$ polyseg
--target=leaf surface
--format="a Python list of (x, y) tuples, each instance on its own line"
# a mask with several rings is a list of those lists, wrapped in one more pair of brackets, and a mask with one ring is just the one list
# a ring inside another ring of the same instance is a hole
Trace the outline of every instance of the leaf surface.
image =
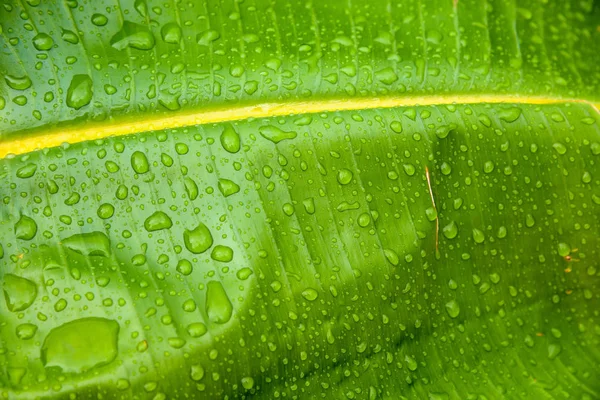
[(0, 306), (0, 395), (7, 398), (166, 398), (532, 399), (600, 398), (600, 281), (598, 269), (600, 242), (600, 135), (598, 103), (600, 12), (594, 2), (428, 1), (289, 2), (245, 1), (79, 3), (41, 3), (34, 1), (5, 3), (1, 12), (0, 153), (0, 273), (3, 295)]

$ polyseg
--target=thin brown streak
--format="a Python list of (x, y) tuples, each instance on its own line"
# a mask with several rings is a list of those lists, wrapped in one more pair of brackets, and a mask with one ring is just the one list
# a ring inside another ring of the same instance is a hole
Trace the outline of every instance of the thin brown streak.
[(432, 189), (430, 176), (429, 171), (427, 166), (425, 166), (426, 180), (427, 180), (428, 188), (432, 203), (434, 209), (436, 213), (436, 234), (435, 239), (436, 251), (436, 255), (439, 249), (439, 218)]

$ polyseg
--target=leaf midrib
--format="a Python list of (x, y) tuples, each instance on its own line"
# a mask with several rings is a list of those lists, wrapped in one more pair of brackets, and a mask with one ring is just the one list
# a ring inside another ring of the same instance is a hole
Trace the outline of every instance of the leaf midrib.
[(291, 115), (386, 108), (442, 105), (461, 104), (505, 104), (509, 105), (588, 104), (596, 113), (600, 114), (600, 105), (588, 100), (582, 99), (546, 97), (541, 96), (495, 95), (435, 95), (433, 96), (394, 96), (352, 99), (330, 99), (310, 101), (273, 102), (250, 105), (219, 106), (218, 108), (209, 108), (172, 112), (159, 115), (139, 115), (126, 119), (122, 118), (118, 120), (88, 123), (84, 126), (77, 125), (51, 128), (45, 127), (23, 135), (14, 134), (4, 140), (0, 138), (0, 159), (13, 155), (22, 155), (39, 149), (57, 147), (64, 143), (72, 144), (87, 141), (151, 131), (181, 128), (197, 125), (236, 121), (259, 118), (278, 117)]

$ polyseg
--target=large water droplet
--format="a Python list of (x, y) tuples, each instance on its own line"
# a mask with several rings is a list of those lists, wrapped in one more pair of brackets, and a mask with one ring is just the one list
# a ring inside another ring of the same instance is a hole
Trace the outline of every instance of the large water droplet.
[(66, 102), (68, 106), (75, 109), (79, 109), (87, 105), (91, 102), (93, 95), (93, 83), (91, 77), (85, 74), (78, 74), (73, 77), (67, 91)]
[(10, 88), (17, 90), (25, 90), (32, 86), (32, 82), (31, 80), (28, 76), (18, 77), (11, 75), (6, 75), (5, 77), (5, 81)]
[(26, 310), (35, 300), (37, 295), (37, 287), (35, 283), (27, 279), (11, 274), (5, 274), (3, 280), (4, 295), (8, 310), (13, 312)]
[(150, 216), (145, 220), (144, 225), (145, 229), (150, 232), (166, 229), (172, 227), (172, 221), (170, 217), (166, 213), (159, 211), (157, 211)]
[(352, 181), (353, 175), (352, 171), (351, 171), (347, 169), (340, 169), (338, 173), (337, 178), (338, 182), (342, 185), (346, 185)]
[(458, 227), (454, 221), (451, 221), (450, 223), (445, 226), (444, 226), (442, 230), (445, 237), (449, 239), (452, 239), (456, 237), (458, 233)]
[(458, 304), (455, 300), (450, 300), (452, 301), (447, 302), (445, 306), (448, 314), (451, 318), (457, 318), (460, 312), (460, 308)]
[(184, 239), (185, 247), (191, 252), (195, 254), (200, 254), (206, 251), (212, 246), (213, 242), (212, 234), (206, 225), (201, 222), (197, 227), (192, 230), (184, 230)]
[(18, 178), (25, 179), (32, 177), (35, 173), (37, 169), (37, 165), (32, 163), (30, 163), (22, 167), (17, 170), (16, 175)]
[(232, 260), (233, 258), (233, 251), (230, 247), (221, 245), (216, 245), (213, 249), (211, 253), (211, 258), (216, 261), (223, 262), (228, 262)]
[(259, 131), (262, 136), (276, 144), (284, 140), (296, 138), (297, 133), (293, 131), (288, 132), (284, 131), (277, 127), (268, 125), (270, 126), (264, 126), (259, 128)]
[(125, 21), (121, 30), (112, 37), (110, 41), (111, 46), (119, 50), (123, 50), (127, 47), (142, 50), (149, 50), (153, 48), (155, 44), (155, 39), (154, 37), (147, 27), (127, 21)]
[(311, 288), (307, 288), (301, 293), (304, 298), (309, 301), (313, 301), (317, 299), (318, 295), (318, 293), (315, 289)]
[(57, 367), (68, 373), (80, 373), (99, 366), (109, 364), (118, 356), (118, 344), (119, 324), (114, 320), (92, 317), (84, 318), (69, 322), (51, 330), (45, 338), (41, 351), (41, 360), (45, 367)]
[(38, 33), (33, 39), (33, 44), (35, 48), (39, 51), (46, 51), (51, 49), (54, 44), (53, 40), (48, 34), (44, 33)]
[(500, 110), (498, 113), (499, 118), (504, 121), (510, 123), (515, 121), (520, 117), (521, 113), (521, 109), (516, 107), (511, 107), (511, 108)]
[(134, 171), (139, 174), (143, 174), (149, 172), (149, 165), (148, 160), (145, 154), (139, 151), (135, 151), (131, 157), (131, 165)]
[(225, 150), (231, 153), (237, 153), (240, 149), (241, 145), (240, 140), (240, 136), (231, 125), (226, 125), (220, 137), (221, 144)]
[(171, 22), (164, 25), (161, 29), (161, 36), (163, 40), (167, 43), (173, 44), (177, 44), (181, 41), (182, 33), (181, 27), (175, 22)]
[(37, 232), (37, 225), (35, 221), (31, 218), (22, 214), (20, 218), (17, 222), (14, 227), (15, 236), (19, 239), (26, 240), (30, 240), (34, 238)]
[(220, 191), (223, 195), (223, 196), (227, 197), (239, 192), (240, 188), (236, 183), (228, 179), (219, 179), (218, 186)]
[(207, 284), (206, 303), (206, 312), (211, 322), (222, 324), (228, 322), (232, 316), (233, 308), (229, 298), (226, 293), (221, 283), (217, 281), (211, 281)]
[(62, 240), (62, 245), (77, 253), (88, 256), (98, 256), (107, 257), (111, 254), (110, 245), (110, 241), (104, 232), (95, 231), (95, 232), (76, 234)]
[(21, 324), (16, 327), (16, 331), (15, 332), (18, 338), (24, 340), (28, 340), (32, 338), (35, 334), (39, 328), (35, 325), (30, 323), (24, 323), (26, 324)]

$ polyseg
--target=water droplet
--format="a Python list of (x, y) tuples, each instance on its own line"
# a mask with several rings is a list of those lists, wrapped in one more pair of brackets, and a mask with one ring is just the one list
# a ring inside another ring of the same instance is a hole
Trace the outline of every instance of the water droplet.
[(196, 302), (192, 299), (188, 299), (183, 303), (182, 307), (185, 312), (191, 312), (195, 311), (197, 307)]
[(417, 369), (418, 365), (416, 361), (411, 357), (407, 355), (405, 355), (405, 359), (404, 359), (408, 368), (410, 371), (414, 371)]
[(33, 39), (33, 44), (35, 48), (39, 51), (47, 51), (51, 49), (54, 44), (53, 40), (48, 34), (44, 33), (38, 33)]
[(16, 327), (16, 333), (17, 337), (23, 340), (27, 340), (33, 338), (38, 329), (39, 328), (35, 325), (30, 323), (24, 323), (26, 324), (21, 324)]
[(245, 280), (249, 278), (253, 273), (253, 271), (249, 268), (246, 267), (241, 269), (236, 273), (237, 278), (241, 280)]
[(531, 228), (532, 227), (535, 225), (535, 220), (533, 216), (534, 215), (528, 214), (526, 216), (526, 226)]
[(79, 42), (79, 37), (74, 32), (69, 30), (63, 29), (62, 32), (62, 36), (61, 34), (62, 39), (69, 43), (74, 44), (80, 43)]
[(561, 352), (562, 351), (562, 347), (558, 344), (549, 344), (547, 350), (548, 358), (551, 360), (555, 359)]
[(338, 173), (337, 178), (338, 182), (342, 185), (345, 185), (351, 182), (353, 178), (353, 172), (347, 169), (340, 169)]
[(440, 171), (445, 175), (449, 175), (452, 171), (452, 169), (451, 167), (448, 163), (444, 162), (443, 162), (440, 167)]
[(85, 74), (78, 74), (73, 77), (68, 88), (66, 99), (67, 106), (75, 109), (79, 109), (87, 105), (91, 102), (93, 95), (93, 83), (91, 77)]
[(214, 41), (218, 39), (219, 39), (220, 35), (217, 31), (213, 30), (207, 30), (207, 31), (200, 33), (196, 36), (197, 44), (200, 45), (204, 46), (208, 46)]
[(135, 151), (131, 157), (131, 165), (134, 171), (139, 174), (146, 174), (149, 170), (149, 165), (148, 160), (145, 154), (139, 151)]
[(233, 126), (228, 124), (225, 127), (220, 137), (220, 141), (223, 148), (227, 151), (231, 153), (237, 153), (240, 149), (241, 146), (240, 137), (233, 127)]
[(194, 200), (198, 197), (199, 191), (198, 192), (198, 187), (195, 181), (188, 177), (187, 176), (184, 180), (184, 184), (186, 192), (190, 200)]
[(455, 300), (450, 300), (452, 301), (447, 302), (445, 306), (448, 314), (451, 318), (457, 318), (460, 313), (460, 308), (458, 304)]
[(219, 179), (218, 186), (220, 192), (224, 195), (222, 196), (227, 197), (239, 192), (240, 191), (240, 187), (234, 182), (228, 179)]
[(553, 148), (555, 149), (558, 154), (563, 155), (567, 152), (567, 149), (565, 145), (559, 142), (553, 144)]
[(360, 227), (366, 227), (370, 224), (371, 220), (371, 216), (367, 213), (363, 213), (357, 218), (357, 222)]
[(186, 259), (180, 259), (178, 263), (176, 269), (178, 272), (186, 276), (191, 274), (193, 270), (193, 267), (190, 261)]
[(114, 214), (115, 209), (113, 205), (109, 203), (105, 203), (101, 205), (100, 205), (97, 211), (98, 218), (105, 219), (111, 218)]
[(252, 389), (254, 385), (254, 381), (252, 377), (243, 377), (241, 380), (242, 386), (247, 390), (248, 390)]
[(485, 235), (484, 234), (481, 230), (474, 228), (472, 233), (474, 241), (479, 244), (483, 243), (485, 239)]
[(118, 50), (123, 50), (128, 47), (140, 50), (149, 50), (153, 48), (155, 44), (155, 38), (147, 27), (134, 23), (125, 20), (123, 23), (122, 29), (111, 38), (110, 42), (111, 46)]
[(315, 289), (311, 288), (307, 288), (301, 293), (304, 298), (309, 301), (313, 301), (317, 299), (318, 295), (318, 293)]
[(116, 358), (118, 353), (118, 344), (119, 324), (114, 320), (92, 317), (84, 318), (69, 322), (51, 330), (45, 338), (41, 351), (41, 360), (45, 367), (57, 367), (68, 373), (80, 373), (99, 366), (108, 364)]
[(22, 167), (17, 170), (16, 175), (18, 178), (25, 179), (32, 177), (35, 173), (37, 169), (37, 165), (32, 163), (30, 163)]
[(94, 232), (76, 234), (62, 240), (62, 245), (75, 252), (87, 256), (95, 256), (108, 257), (111, 253), (109, 238), (102, 232), (96, 231)]
[(503, 109), (498, 112), (498, 115), (500, 119), (506, 122), (511, 123), (517, 120), (521, 115), (521, 109), (516, 107), (512, 107), (507, 109)]
[(375, 72), (375, 76), (378, 80), (387, 85), (391, 85), (392, 84), (398, 80), (398, 77), (394, 70), (390, 67), (386, 67), (388, 68), (385, 68)]
[(197, 227), (192, 230), (184, 230), (184, 239), (185, 247), (191, 252), (195, 254), (199, 254), (203, 253), (211, 247), (213, 243), (212, 235), (210, 231), (206, 225), (201, 222)]
[(92, 15), (91, 20), (92, 23), (97, 26), (104, 26), (108, 23), (108, 19), (105, 15), (97, 13), (96, 13)]
[(571, 247), (567, 244), (562, 242), (558, 244), (558, 253), (561, 257), (565, 257), (569, 255), (571, 252)]
[(189, 325), (188, 324), (187, 331), (190, 336), (195, 338), (200, 337), (207, 333), (207, 328), (204, 323), (196, 322), (198, 323), (193, 323)]
[(167, 43), (174, 44), (179, 44), (182, 36), (182, 32), (181, 28), (176, 22), (171, 22), (164, 25), (161, 29), (161, 36), (163, 40)]
[(223, 324), (229, 321), (232, 315), (233, 309), (231, 302), (224, 289), (221, 283), (217, 281), (211, 281), (207, 283), (206, 302), (206, 312), (210, 321), (214, 323)]
[(394, 250), (390, 249), (384, 249), (384, 254), (386, 258), (392, 265), (396, 266), (398, 265), (400, 260), (398, 255)]
[(416, 170), (413, 164), (403, 164), (403, 169), (407, 176), (412, 176), (415, 174)]
[(35, 283), (27, 279), (11, 274), (6, 274), (3, 278), (3, 283), (4, 295), (8, 310), (12, 312), (22, 311), (28, 308), (35, 300), (37, 296), (37, 287)]
[(297, 133), (293, 131), (286, 132), (277, 127), (273, 126), (263, 126), (259, 128), (260, 134), (265, 138), (271, 141), (276, 144), (284, 140), (297, 138)]
[(32, 82), (31, 80), (28, 76), (18, 77), (11, 75), (6, 75), (5, 77), (5, 81), (9, 87), (15, 90), (25, 90), (32, 86)]
[(204, 376), (204, 370), (202, 366), (198, 364), (196, 364), (191, 366), (191, 370), (190, 375), (191, 379), (195, 381), (201, 381)]
[(454, 221), (451, 221), (450, 223), (443, 227), (443, 233), (446, 238), (451, 239), (455, 238), (457, 236), (458, 232), (458, 227)]
[(390, 127), (394, 133), (400, 133), (403, 131), (403, 127), (400, 121), (394, 121), (392, 123), (391, 121)]
[(35, 221), (31, 218), (22, 214), (18, 222), (14, 225), (14, 230), (16, 238), (23, 240), (30, 240), (34, 238), (37, 232), (38, 227)]
[(165, 213), (161, 211), (157, 211), (147, 218), (144, 223), (144, 228), (149, 232), (151, 232), (171, 228), (172, 226), (172, 221), (170, 217)]
[(211, 258), (216, 261), (223, 262), (228, 262), (232, 260), (233, 258), (233, 250), (229, 247), (221, 245), (216, 245), (213, 249), (211, 253)]

